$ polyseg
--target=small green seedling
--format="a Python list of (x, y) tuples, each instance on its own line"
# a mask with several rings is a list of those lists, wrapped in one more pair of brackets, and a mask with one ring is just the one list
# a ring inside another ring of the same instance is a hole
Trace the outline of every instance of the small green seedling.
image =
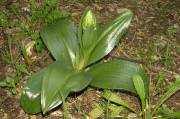
[[(89, 113), (89, 117), (93, 119), (99, 118), (103, 116), (104, 113), (105, 115), (105, 116), (107, 119), (112, 118), (124, 117), (119, 114), (124, 110), (124, 107), (119, 105), (117, 105), (110, 103), (104, 104), (107, 102), (102, 102), (104, 101), (100, 102), (100, 104), (96, 104), (94, 109)], [(119, 104), (114, 101), (113, 102), (117, 104)]]
[(52, 0), (46, 1), (48, 0), (42, 0), (42, 3), (40, 7), (37, 7), (36, 4), (36, 0), (30, 0), (31, 5), (31, 9), (30, 14), (31, 12), (31, 17), (32, 21), (38, 23), (36, 22), (41, 22), (50, 23), (56, 19), (57, 19), (65, 15), (65, 13), (61, 11), (60, 12), (58, 8), (60, 0)]
[[(180, 117), (180, 111), (177, 111), (175, 112), (171, 110), (163, 105), (166, 100), (168, 99), (180, 89), (180, 78), (178, 77), (177, 77), (175, 82), (169, 86), (168, 90), (164, 93), (156, 103), (155, 105), (151, 105), (154, 104), (151, 99), (153, 98), (150, 91), (150, 94), (148, 94), (145, 90), (145, 86), (143, 81), (141, 77), (142, 76), (136, 75), (133, 77), (134, 86), (140, 99), (141, 105), (141, 109), (142, 109), (140, 113), (139, 113), (136, 111), (126, 103), (118, 96), (110, 91), (105, 91), (105, 93), (103, 93), (103, 97), (107, 100), (111, 102), (110, 104), (114, 103), (115, 104), (118, 106), (119, 105), (128, 109), (130, 110), (128, 111), (134, 112), (137, 116), (138, 117), (144, 119), (157, 119), (155, 118), (162, 119), (179, 119)], [(111, 95), (109, 97), (109, 99), (107, 95)]]
[(15, 65), (17, 71), (21, 73), (29, 74), (27, 69), (22, 65), (18, 64)]
[(5, 87), (9, 88), (12, 94), (15, 95), (17, 93), (16, 88), (16, 84), (21, 80), (19, 79), (21, 78), (17, 77), (14, 79), (10, 77), (7, 76), (5, 80), (5, 81), (0, 82), (0, 87)]
[(25, 86), (22, 92), (21, 99), (21, 105), (27, 113), (35, 114), (41, 112), (45, 114), (56, 107), (63, 103), (64, 101), (70, 93), (82, 91), (84, 89), (88, 86), (105, 89), (121, 89), (132, 93), (136, 93), (136, 89), (134, 87), (132, 77), (135, 75), (139, 75), (143, 77), (144, 84), (148, 86), (148, 81), (145, 76), (144, 72), (139, 65), (132, 62), (121, 60), (114, 60), (106, 62), (102, 62), (102, 58), (106, 56), (115, 46), (119, 42), (120, 38), (124, 35), (132, 19), (132, 12), (128, 10), (123, 10), (121, 14), (114, 20), (107, 25), (103, 25), (97, 24), (95, 15), (91, 9), (87, 9), (82, 17), (80, 24), (78, 28), (67, 18), (62, 18), (47, 26), (42, 28), (40, 33), (44, 43), (52, 55), (55, 60), (55, 62), (51, 64), (34, 75), (30, 77)]
[[(151, 119), (157, 117), (161, 119), (176, 118), (180, 118), (180, 114), (179, 114), (180, 112), (173, 112), (172, 110), (171, 114), (167, 115), (167, 107), (166, 110), (162, 110), (161, 107), (164, 102), (168, 99), (175, 93), (180, 89), (180, 78), (176, 78), (176, 79), (175, 83), (171, 84), (168, 89), (160, 98), (157, 102), (153, 108), (152, 103), (153, 105), (151, 98), (149, 94), (146, 94), (147, 96), (145, 97), (145, 93), (147, 93), (143, 90), (145, 90), (143, 81), (141, 77), (137, 75), (138, 76), (134, 76), (133, 79), (134, 83), (137, 93), (139, 96), (141, 100), (142, 110), (141, 114), (143, 119)], [(161, 112), (160, 114), (158, 110), (161, 110)]]
[[(35, 41), (34, 50), (38, 53), (42, 51), (43, 48), (44, 50), (44, 45), (40, 37), (39, 32), (39, 27), (40, 27), (49, 23), (50, 23), (59, 18), (67, 16), (66, 13), (61, 10), (60, 11), (58, 5), (59, 7), (60, 0), (52, 0), (46, 1), (48, 0), (44, 0), (40, 1), (42, 2), (40, 6), (41, 7), (37, 7), (36, 2), (36, 0), (30, 0), (31, 5), (30, 16), (31, 14), (30, 20), (32, 21), (30, 21), (32, 25), (28, 26), (31, 28), (28, 31), (31, 36), (31, 39)], [(37, 32), (34, 32), (35, 31)]]
[(5, 87), (10, 88), (11, 93), (15, 95), (16, 93), (17, 95), (17, 88), (16, 87), (20, 80), (21, 80), (22, 74), (29, 74), (27, 70), (24, 66), (19, 64), (15, 64), (15, 67), (17, 71), (18, 72), (16, 77), (14, 78), (12, 78), (8, 76), (6, 78), (4, 81), (0, 82), (0, 87)]

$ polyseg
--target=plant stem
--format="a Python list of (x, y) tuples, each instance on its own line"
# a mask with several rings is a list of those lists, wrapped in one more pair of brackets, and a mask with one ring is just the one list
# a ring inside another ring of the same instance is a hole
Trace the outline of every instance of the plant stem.
[(106, 111), (105, 115), (106, 119), (109, 119), (109, 112), (108, 108), (110, 103), (109, 99), (106, 106)]
[(62, 99), (63, 105), (64, 115), (64, 119), (68, 119), (69, 118), (68, 115), (69, 114), (65, 100), (65, 99), (62, 93), (61, 92), (60, 90), (59, 93), (60, 91), (60, 95)]

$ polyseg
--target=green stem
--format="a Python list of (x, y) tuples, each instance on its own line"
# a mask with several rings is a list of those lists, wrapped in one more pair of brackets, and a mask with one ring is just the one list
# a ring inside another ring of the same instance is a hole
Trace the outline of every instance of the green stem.
[(60, 94), (63, 104), (64, 115), (64, 119), (68, 119), (69, 117), (68, 118), (69, 113), (67, 107), (64, 96), (63, 95), (61, 92), (62, 91), (58, 91), (60, 92)]
[(108, 109), (110, 102), (110, 100), (108, 100), (106, 107), (106, 114), (105, 112), (106, 119), (109, 119), (109, 109)]

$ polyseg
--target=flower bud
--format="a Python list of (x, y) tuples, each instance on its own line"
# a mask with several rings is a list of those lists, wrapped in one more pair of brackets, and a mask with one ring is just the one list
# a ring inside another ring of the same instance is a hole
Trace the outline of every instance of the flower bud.
[(91, 27), (94, 28), (96, 28), (96, 18), (92, 11), (93, 10), (88, 10), (85, 14), (82, 20), (82, 26), (83, 30), (84, 30)]

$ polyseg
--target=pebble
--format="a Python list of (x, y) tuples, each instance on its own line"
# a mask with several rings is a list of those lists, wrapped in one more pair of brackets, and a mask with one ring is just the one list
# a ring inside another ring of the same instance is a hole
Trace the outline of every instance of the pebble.
[(96, 4), (93, 4), (93, 5), (97, 11), (100, 11), (104, 8)]
[(37, 116), (33, 115), (29, 118), (32, 119), (36, 119), (36, 117)]
[(8, 114), (6, 113), (5, 112), (2, 118), (3, 119), (8, 119)]

